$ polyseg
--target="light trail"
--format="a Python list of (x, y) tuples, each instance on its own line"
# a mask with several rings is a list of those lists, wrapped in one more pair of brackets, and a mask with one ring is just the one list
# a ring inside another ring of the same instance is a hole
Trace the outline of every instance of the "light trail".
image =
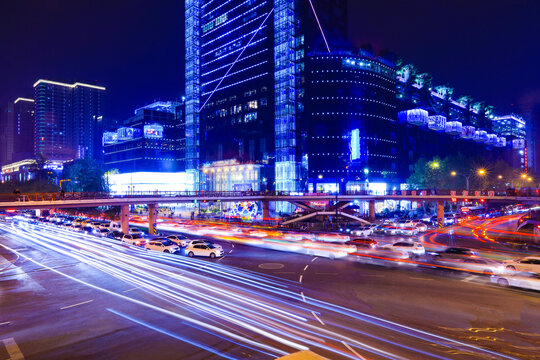
[(316, 12), (312, 2), (312, 0), (309, 0), (310, 5), (316, 20), (321, 33), (327, 48), (328, 52), (331, 53), (327, 40)]
[[(70, 233), (42, 225), (17, 227), (13, 222), (11, 227), (0, 225), (1, 229), (14, 235), (15, 241), (27, 242), (82, 262), (114, 278), (151, 295), (151, 300), (142, 301), (78, 278), (48, 266), (4, 244), (0, 244), (4, 248), (35, 264), (88, 287), (182, 321), (205, 332), (218, 334), (222, 338), (265, 355), (278, 356), (286, 354), (292, 350), (320, 349), (340, 357), (354, 359), (358, 358), (358, 352), (390, 359), (404, 359), (409, 358), (378, 345), (390, 346), (399, 351), (415, 352), (425, 358), (448, 359), (429, 350), (433, 342), (444, 348), (457, 349), (479, 356), (488, 354), (510, 359), (514, 358), (472, 345), (326, 302), (299, 293), (299, 288), (291, 282), (215, 263), (167, 254), (148, 252), (135, 247), (119, 246), (117, 241)], [(123, 313), (129, 320), (183, 341), (184, 337)], [(395, 339), (398, 334), (422, 342), (419, 346), (408, 345), (409, 341), (400, 342)], [(378, 337), (371, 332), (370, 328), (394, 332), (389, 338)], [(324, 326), (306, 319), (314, 312), (324, 318)], [(196, 347), (198, 342), (192, 339), (184, 339)], [(362, 326), (347, 327), (345, 323), (355, 324), (362, 323)], [(235, 354), (219, 354), (227, 358), (235, 358)], [(218, 350), (210, 348), (205, 350), (210, 352)]]

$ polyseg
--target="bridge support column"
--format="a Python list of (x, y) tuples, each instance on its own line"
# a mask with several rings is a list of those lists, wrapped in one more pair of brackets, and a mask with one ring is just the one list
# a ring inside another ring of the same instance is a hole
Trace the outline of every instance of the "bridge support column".
[(129, 205), (121, 205), (120, 218), (122, 232), (125, 234), (129, 234)]
[(440, 228), (444, 227), (444, 201), (437, 201), (437, 219), (438, 227)]
[(262, 201), (262, 216), (263, 220), (268, 220), (270, 217), (269, 201)]
[(375, 200), (369, 200), (369, 219), (370, 221), (374, 221), (376, 217), (375, 208)]
[(156, 228), (157, 220), (157, 205), (155, 204), (148, 204), (148, 211), (149, 209), (148, 216), (148, 224), (149, 234), (154, 236), (157, 232)]

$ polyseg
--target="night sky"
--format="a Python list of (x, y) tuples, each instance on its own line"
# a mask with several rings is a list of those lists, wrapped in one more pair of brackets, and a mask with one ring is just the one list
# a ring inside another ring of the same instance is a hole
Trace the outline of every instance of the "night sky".
[[(120, 120), (132, 115), (134, 109), (156, 99), (167, 100), (183, 95), (184, 64), (184, 5), (182, 0), (84, 0), (4, 1), (0, 5), (0, 106), (20, 96), (32, 96), (32, 84), (39, 78), (68, 82), (81, 81), (107, 86), (105, 115)], [(524, 0), (378, 0), (374, 1), (350, 0), (349, 25), (352, 41), (357, 45), (371, 43), (376, 50), (389, 50), (433, 76), (435, 84), (448, 84), (455, 88), (458, 95), (468, 95), (493, 105), (501, 112), (510, 111), (531, 96), (540, 96), (540, 20), (540, 0)]]

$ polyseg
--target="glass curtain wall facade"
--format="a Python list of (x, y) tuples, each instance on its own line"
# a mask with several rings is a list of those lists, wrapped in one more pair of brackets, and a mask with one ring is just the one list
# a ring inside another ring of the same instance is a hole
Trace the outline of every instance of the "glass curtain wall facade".
[(0, 165), (4, 165), (9, 163), (16, 162), (26, 159), (30, 159), (34, 157), (33, 139), (34, 123), (34, 100), (26, 98), (18, 98), (13, 102), (8, 104), (2, 110), (0, 117)]
[(71, 160), (88, 156), (99, 160), (102, 155), (101, 136), (102, 106), (104, 87), (80, 83), (68, 84), (46, 80), (39, 80), (34, 85), (35, 97), (34, 147), (36, 155), (42, 156), (48, 160)]

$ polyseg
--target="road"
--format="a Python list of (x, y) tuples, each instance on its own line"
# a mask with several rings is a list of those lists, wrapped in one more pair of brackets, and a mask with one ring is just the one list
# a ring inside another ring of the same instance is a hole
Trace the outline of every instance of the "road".
[(72, 233), (48, 225), (0, 224), (0, 359), (22, 356), (27, 359), (113, 358), (118, 359), (219, 359), (270, 359), (305, 348), (332, 359), (540, 359), (536, 351), (540, 346), (540, 294), (533, 292), (491, 286), (488, 277), (400, 263), (362, 263), (354, 256), (336, 260), (265, 249), (228, 241), (221, 241), (227, 256), (220, 259), (193, 259), (178, 255), (159, 254), (121, 245), (117, 241)]

